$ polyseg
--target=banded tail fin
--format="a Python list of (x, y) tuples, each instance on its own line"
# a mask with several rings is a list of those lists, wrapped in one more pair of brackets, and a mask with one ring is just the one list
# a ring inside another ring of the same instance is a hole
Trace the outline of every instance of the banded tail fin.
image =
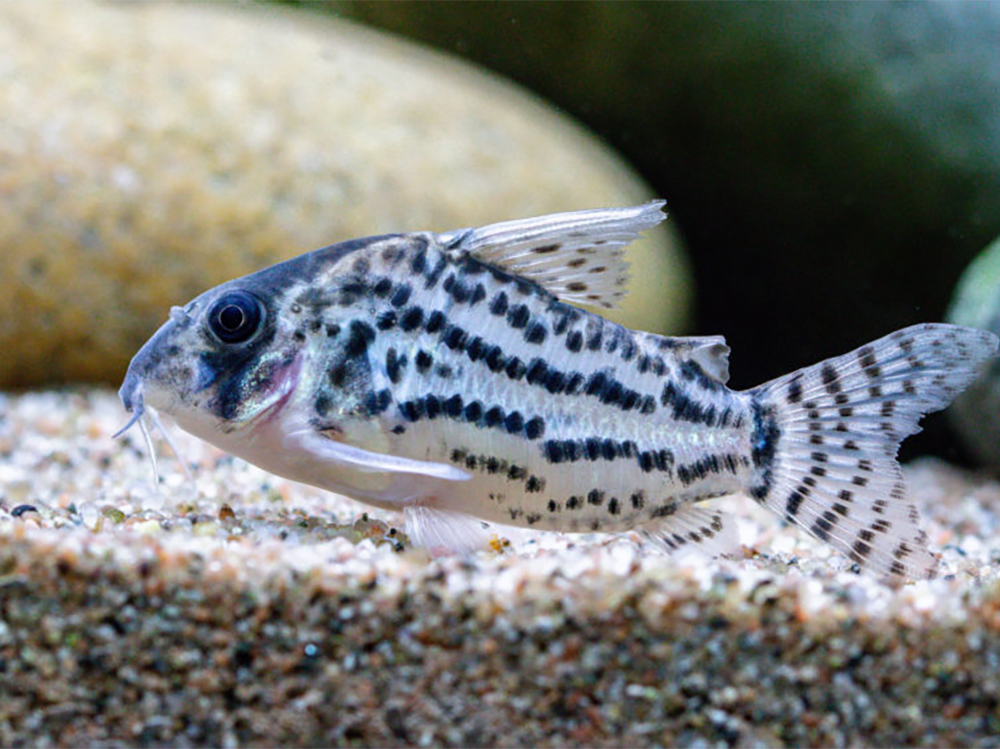
[(918, 421), (924, 414), (945, 408), (975, 378), (979, 364), (997, 353), (998, 338), (985, 331), (943, 324), (923, 324), (900, 330), (852, 352), (803, 369), (753, 389), (754, 434), (751, 442), (755, 475), (749, 494), (790, 522), (794, 522), (872, 572), (918, 579), (935, 576), (936, 558), (929, 552), (916, 507), (907, 501), (904, 482), (896, 457), (901, 441), (919, 430)]

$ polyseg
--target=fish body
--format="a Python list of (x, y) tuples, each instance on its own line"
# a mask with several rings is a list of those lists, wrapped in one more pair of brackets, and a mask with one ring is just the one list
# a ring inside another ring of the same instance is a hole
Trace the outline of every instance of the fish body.
[(729, 350), (721, 337), (674, 338), (633, 331), (568, 302), (612, 307), (625, 291), (624, 245), (663, 218), (660, 201), (632, 208), (574, 212), (441, 234), (425, 232), (379, 236), (335, 244), (217, 287), (171, 313), (171, 318), (134, 357), (120, 393), (127, 408), (139, 415), (146, 404), (170, 413), (182, 428), (273, 473), (404, 513), (411, 538), (429, 547), (462, 550), (480, 546), (488, 523), (567, 532), (617, 532), (635, 529), (665, 549), (717, 539), (726, 529), (726, 517), (701, 502), (724, 495), (747, 494), (875, 572), (918, 578), (933, 575), (935, 565), (913, 505), (908, 503), (895, 453), (923, 413), (942, 408), (975, 377), (977, 364), (996, 353), (997, 337), (971, 328), (927, 323), (902, 330), (857, 350), (740, 393), (727, 388)]

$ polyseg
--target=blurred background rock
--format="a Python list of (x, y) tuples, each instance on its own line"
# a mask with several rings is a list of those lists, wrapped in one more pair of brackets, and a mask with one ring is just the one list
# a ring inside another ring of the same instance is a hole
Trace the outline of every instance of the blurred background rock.
[[(696, 331), (725, 334), (732, 348), (732, 386), (746, 388), (914, 322), (940, 320), (962, 269), (1000, 230), (1000, 5), (993, 3), (412, 3), (333, 2), (326, 9), (460, 54), (522, 83), (588, 126), (625, 156), (669, 204), (672, 224), (682, 233), (692, 259), (697, 290)], [(954, 460), (963, 459), (939, 416), (930, 418), (926, 432), (904, 445), (904, 456), (933, 450)]]
[[(100, 318), (85, 320), (89, 338), (64, 337), (29, 368), (7, 369), (5, 385), (77, 378), (110, 380), (170, 303), (266, 261), (347, 237), (391, 230), (452, 226), (647, 196), (647, 189), (581, 131), (499, 82), (361, 33), (328, 26), (323, 15), (335, 15), (418, 40), (498, 72), (542, 96), (624, 155), (657, 194), (669, 199), (670, 225), (682, 234), (693, 264), (697, 300), (690, 332), (725, 334), (733, 348), (732, 385), (745, 388), (914, 322), (941, 319), (955, 282), (966, 263), (1000, 231), (1000, 6), (992, 4), (524, 3), (391, 3), (311, 2), (291, 24), (275, 5), (207, 10), (188, 6), (87, 6), (93, 21), (18, 20), (6, 5), (3, 77), (18, 81), (10, 50), (35, 36), (37, 73), (71, 90), (60, 99), (30, 91), (3, 106), (33, 142), (62, 122), (64, 132), (86, 132), (87, 113), (111, 103), (132, 118), (108, 126), (96, 152), (157, 153), (138, 162), (144, 195), (127, 200), (126, 221), (102, 219), (124, 231), (129, 262), (113, 266), (120, 280), (103, 294)], [(28, 164), (42, 187), (30, 194), (7, 171), (15, 149), (0, 144), (4, 210), (32, 211), (40, 248), (105, 246), (106, 238), (68, 224), (59, 201), (96, 183), (84, 170), (66, 186), (57, 168)], [(687, 305), (683, 259), (637, 273), (653, 292), (640, 293), (633, 307), (652, 313), (636, 325), (677, 331)], [(906, 453), (934, 451), (954, 460), (962, 458), (940, 419), (930, 419), (928, 433), (907, 443)], [(129, 173), (105, 170), (103, 178), (113, 189), (88, 209), (100, 216), (134, 186)], [(177, 270), (184, 281), (157, 292), (147, 273), (150, 256)], [(73, 300), (62, 294), (45, 307), (49, 329), (65, 330)], [(588, 162), (619, 190), (580, 192)], [(66, 358), (84, 349), (105, 368), (63, 367)], [(67, 5), (40, 5), (34, 17), (71, 15)], [(515, 137), (503, 118), (530, 109)], [(6, 234), (2, 246), (22, 248), (27, 233)], [(92, 265), (71, 266), (70, 277), (85, 281)], [(23, 342), (24, 331), (0, 335), (0, 345)], [(124, 342), (109, 357), (103, 337)], [(379, 125), (365, 116), (381, 101)], [(10, 303), (0, 317), (9, 333)], [(383, 104), (406, 96), (405, 107)], [(13, 132), (6, 116), (0, 132)]]
[[(958, 397), (949, 413), (952, 423), (976, 459), (997, 471), (1000, 467), (1000, 359), (994, 359), (990, 365), (984, 368), (976, 382)], [(968, 266), (960, 280), (946, 318), (949, 322), (981, 328), (1000, 335), (1000, 240), (996, 240)]]
[[(585, 130), (527, 93), (466, 63), (354, 24), (273, 5), (102, 4), (80, 3), (0, 3), (0, 329), (0, 389), (89, 381), (118, 386), (130, 357), (164, 320), (172, 304), (183, 304), (202, 290), (311, 249), (350, 238), (400, 231), (447, 230), (563, 210), (644, 202), (655, 197), (624, 162)], [(691, 287), (686, 260), (665, 225), (629, 250), (642, 292), (625, 301), (625, 315), (634, 326), (666, 329), (684, 327)]]

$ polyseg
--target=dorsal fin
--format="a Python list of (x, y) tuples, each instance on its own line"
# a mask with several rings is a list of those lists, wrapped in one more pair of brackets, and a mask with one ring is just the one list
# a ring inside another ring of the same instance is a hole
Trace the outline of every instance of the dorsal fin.
[(665, 217), (662, 199), (634, 207), (599, 209), (553, 214), (534, 218), (504, 222), (473, 229), (459, 230), (438, 235), (438, 241), (449, 251), (466, 252), (484, 262), (537, 283), (559, 299), (612, 309), (626, 293), (628, 266), (622, 249), (637, 238), (640, 232), (658, 225)]

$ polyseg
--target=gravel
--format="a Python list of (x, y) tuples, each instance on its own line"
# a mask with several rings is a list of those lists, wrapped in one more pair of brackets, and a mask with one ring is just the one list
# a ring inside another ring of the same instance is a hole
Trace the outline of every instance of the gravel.
[(534, 535), (518, 552), (499, 541), (471, 557), (434, 559), (411, 547), (394, 518), (336, 496), (272, 477), (175, 430), (175, 438), (192, 477), (157, 439), (162, 481), (156, 484), (139, 434), (110, 440), (126, 416), (110, 390), (0, 394), (0, 745), (482, 745), (695, 746), (722, 745), (999, 745), (1000, 741), (1000, 484), (927, 459), (906, 468), (907, 480), (947, 574), (935, 581), (894, 586), (855, 572), (851, 564), (743, 499), (725, 500), (739, 519), (740, 559), (672, 558), (641, 548), (631, 537)]

